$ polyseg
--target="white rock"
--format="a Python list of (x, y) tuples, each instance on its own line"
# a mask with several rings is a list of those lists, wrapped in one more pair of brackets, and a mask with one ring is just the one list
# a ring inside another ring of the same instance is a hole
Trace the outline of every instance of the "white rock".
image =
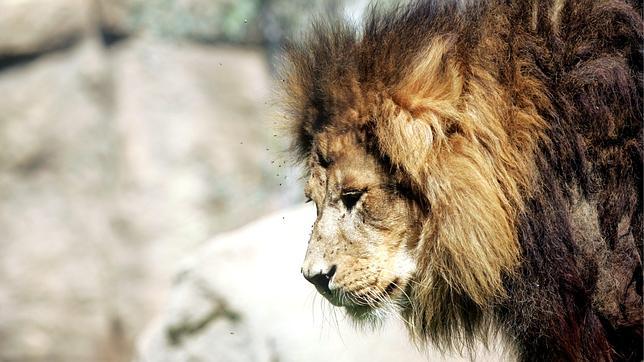
[(0, 55), (16, 55), (29, 54), (53, 48), (79, 36), (91, 26), (91, 21), (92, 2), (85, 0), (1, 0), (0, 5)]
[(279, 185), (296, 179), (270, 160), (278, 160), (279, 140), (271, 134), (266, 102), (270, 88), (268, 66), (260, 50), (240, 49), (164, 43), (134, 36), (105, 51), (95, 37), (86, 37), (73, 47), (5, 68), (0, 73), (0, 260), (0, 361), (44, 360), (49, 361), (119, 361), (131, 359), (134, 338), (162, 307), (175, 261), (218, 230), (234, 228), (291, 201)]

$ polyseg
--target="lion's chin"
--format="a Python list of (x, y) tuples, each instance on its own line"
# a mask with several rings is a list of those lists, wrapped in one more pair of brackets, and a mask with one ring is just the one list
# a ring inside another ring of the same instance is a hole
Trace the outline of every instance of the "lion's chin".
[[(403, 286), (404, 289), (397, 288), (385, 288), (385, 294), (376, 299), (356, 301), (355, 297), (351, 297), (346, 294), (335, 291), (329, 292), (320, 292), (331, 304), (337, 307), (342, 307), (350, 318), (357, 323), (379, 324), (392, 314), (400, 314), (404, 311), (410, 308), (410, 301), (407, 296), (410, 294), (409, 286)], [(402, 291), (407, 288), (407, 292)]]
[(336, 307), (343, 308), (349, 317), (354, 321), (359, 323), (362, 322), (374, 322), (380, 320), (386, 314), (384, 311), (384, 301), (374, 301), (369, 305), (353, 303), (349, 298), (344, 297), (338, 293), (330, 293), (319, 293), (330, 303)]
[(387, 320), (392, 317), (395, 318), (399, 318), (405, 308), (404, 307), (392, 302), (393, 303), (384, 303), (381, 305), (375, 307), (361, 306), (345, 306), (344, 308), (347, 315), (357, 326), (371, 328), (381, 328)]
[(370, 306), (362, 305), (345, 305), (344, 308), (346, 313), (350, 318), (352, 320), (358, 324), (375, 327), (382, 325), (387, 319), (389, 317), (396, 315), (396, 319), (411, 307), (408, 301), (390, 299), (386, 299)]
[(344, 308), (348, 316), (357, 322), (372, 322), (381, 319), (384, 313), (381, 312), (379, 307), (359, 306), (345, 306)]

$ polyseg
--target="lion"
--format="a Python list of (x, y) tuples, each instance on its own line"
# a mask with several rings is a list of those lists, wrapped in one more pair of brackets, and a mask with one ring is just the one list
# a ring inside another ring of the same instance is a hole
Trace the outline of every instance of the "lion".
[(461, 0), (429, 1), (415, 1), (386, 10), (373, 6), (361, 27), (334, 20), (318, 21), (306, 38), (286, 45), (283, 75), (284, 101), (295, 158), (306, 168), (305, 195), (318, 209), (301, 273), (330, 303), (342, 308), (358, 323), (375, 324), (394, 313), (404, 319), (415, 342), (430, 342), (444, 349), (461, 349), (500, 333), (507, 336), (521, 361), (641, 361), (642, 357), (642, 23), (640, 4), (617, 0), (487, 1)]

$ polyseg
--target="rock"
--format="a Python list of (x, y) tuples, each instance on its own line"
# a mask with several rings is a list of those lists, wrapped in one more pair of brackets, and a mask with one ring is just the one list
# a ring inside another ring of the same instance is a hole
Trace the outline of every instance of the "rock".
[(118, 36), (123, 36), (128, 35), (135, 31), (134, 17), (141, 4), (141, 0), (95, 0), (97, 3), (96, 8), (99, 19), (99, 25), (102, 31)]
[(252, 0), (186, 0), (178, 1), (156, 0), (140, 1), (135, 14), (135, 22), (137, 29), (141, 29), (166, 38), (179, 38), (196, 40), (206, 42), (227, 41), (258, 44), (261, 40), (258, 29), (260, 25), (258, 20), (260, 7), (259, 2)]
[(77, 39), (91, 27), (92, 21), (92, 2), (87, 0), (5, 0), (0, 2), (0, 53), (0, 57), (33, 54), (67, 45)]
[(107, 270), (114, 259), (114, 251), (119, 245), (110, 225), (114, 189), (106, 182), (115, 171), (115, 160), (110, 152), (115, 135), (107, 123), (105, 103), (100, 98), (100, 91), (109, 74), (100, 49), (95, 42), (86, 42), (79, 46), (0, 73), (0, 174), (0, 286), (0, 329), (0, 360), (68, 360), (72, 358), (91, 360), (107, 346), (114, 350), (110, 340), (121, 338), (111, 332), (111, 322), (117, 313), (106, 296), (115, 292)]
[(301, 192), (295, 187), (298, 175), (285, 162), (283, 138), (274, 137), (274, 113), (269, 104), (271, 80), (265, 56), (259, 49), (246, 48), (214, 47), (183, 43), (174, 44), (141, 37), (114, 48), (114, 124), (120, 136), (122, 182), (134, 191), (128, 197), (127, 206), (137, 217), (137, 222), (149, 230), (164, 230), (154, 234), (161, 238), (156, 244), (169, 247), (163, 253), (170, 260), (187, 247), (196, 245), (209, 237), (211, 232), (239, 227), (255, 218), (301, 198)]
[(121, 361), (131, 357), (134, 338), (157, 312), (166, 294), (174, 261), (217, 231), (231, 229), (302, 197), (293, 171), (281, 162), (279, 151), (285, 147), (274, 137), (268, 103), (270, 82), (267, 63), (260, 50), (164, 43), (148, 38), (134, 36), (106, 50), (95, 37), (87, 37), (69, 49), (49, 53), (28, 62), (19, 63), (0, 71), (0, 204), (0, 311), (12, 311), (0, 314), (0, 360)]
[[(383, 361), (466, 361), (462, 357), (439, 353), (431, 348), (420, 353), (408, 340), (408, 336), (401, 324), (391, 321), (382, 328), (375, 331), (357, 329), (337, 310), (316, 294), (314, 288), (302, 278), (299, 270), (306, 246), (310, 226), (316, 217), (314, 207), (305, 206), (276, 214), (235, 231), (218, 237), (210, 241), (185, 261), (175, 280), (168, 305), (162, 315), (139, 340), (139, 361), (321, 361), (374, 362)], [(498, 361), (502, 354), (487, 351), (480, 347), (476, 356), (478, 361)]]

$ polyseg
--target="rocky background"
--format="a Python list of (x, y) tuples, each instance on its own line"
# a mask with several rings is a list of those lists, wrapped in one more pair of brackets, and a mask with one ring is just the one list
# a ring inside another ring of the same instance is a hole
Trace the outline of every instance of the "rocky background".
[(123, 361), (132, 358), (136, 338), (165, 302), (177, 261), (213, 234), (242, 225), (252, 219), (302, 198), (294, 185), (297, 174), (285, 169), (281, 138), (274, 136), (270, 65), (258, 20), (261, 11), (270, 11), (259, 1), (0, 0), (0, 361)]
[[(286, 344), (274, 338), (300, 334), (296, 321), (279, 331), (256, 327), (272, 321), (261, 314), (249, 324), (235, 324), (240, 313), (264, 310), (277, 317), (289, 311), (279, 298), (251, 302), (258, 296), (246, 291), (247, 302), (231, 301), (234, 314), (220, 312), (217, 287), (230, 297), (235, 270), (255, 270), (257, 275), (244, 276), (244, 283), (269, 284), (252, 257), (256, 238), (279, 241), (282, 231), (268, 228), (239, 242), (244, 248), (234, 251), (237, 243), (209, 237), (238, 227), (261, 216), (302, 201), (299, 172), (289, 166), (278, 127), (280, 120), (272, 93), (274, 67), (281, 41), (305, 28), (312, 14), (339, 12), (358, 19), (366, 1), (266, 0), (0, 0), (0, 361), (127, 361), (135, 358), (147, 361), (227, 361), (221, 350), (248, 352), (228, 355), (251, 361), (302, 360), (297, 353), (283, 354)], [(295, 278), (282, 290), (268, 289), (287, 298), (290, 292), (315, 294), (302, 283), (295, 267)], [(403, 344), (389, 351), (412, 353), (399, 331), (390, 337)], [(227, 264), (227, 252), (209, 252), (220, 243), (232, 250), (234, 269)], [(320, 337), (306, 335), (292, 342), (326, 345)], [(306, 242), (306, 230), (288, 240)], [(301, 347), (320, 357), (325, 349)], [(211, 329), (212, 315), (226, 317)], [(331, 348), (347, 348), (336, 336)], [(221, 340), (236, 333), (236, 339)]]

